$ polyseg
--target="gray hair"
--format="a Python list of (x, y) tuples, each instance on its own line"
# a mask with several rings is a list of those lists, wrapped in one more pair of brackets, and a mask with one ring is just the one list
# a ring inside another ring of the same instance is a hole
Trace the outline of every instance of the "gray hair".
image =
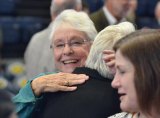
[(51, 0), (50, 12), (51, 16), (54, 15), (58, 16), (56, 15), (58, 15), (63, 11), (67, 9), (75, 9), (75, 10), (80, 6), (82, 10), (82, 4), (81, 0), (60, 0), (62, 1), (56, 0)]
[(113, 75), (110, 71), (108, 65), (107, 67), (103, 59), (103, 51), (106, 50), (112, 50), (113, 46), (117, 40), (118, 40), (136, 30), (133, 24), (129, 22), (123, 22), (116, 25), (111, 25), (107, 27), (100, 32), (99, 33), (96, 37), (93, 43), (89, 54), (86, 63), (86, 67), (93, 68), (91, 69), (96, 69), (103, 77), (110, 78), (112, 79)]
[(51, 33), (50, 38), (52, 42), (53, 39), (51, 38), (53, 38), (55, 30), (61, 26), (63, 24), (68, 24), (70, 25), (76, 30), (84, 32), (87, 36), (88, 40), (93, 41), (95, 38), (97, 34), (97, 30), (95, 28), (94, 24), (86, 13), (81, 11), (81, 12), (76, 11), (72, 9), (73, 10), (69, 9), (71, 10), (65, 10), (57, 16), (52, 25)]

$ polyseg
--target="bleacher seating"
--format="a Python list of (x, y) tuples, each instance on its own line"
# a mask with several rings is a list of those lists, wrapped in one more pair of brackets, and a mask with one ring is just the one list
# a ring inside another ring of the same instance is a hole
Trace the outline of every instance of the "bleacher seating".
[(15, 44), (19, 42), (20, 40), (20, 26), (16, 21), (15, 23), (15, 19), (10, 17), (4, 17), (0, 18), (0, 25), (2, 32), (3, 37), (2, 44), (4, 44), (15, 43)]
[(159, 28), (159, 26), (156, 20), (155, 19), (154, 13), (156, 4), (157, 4), (158, 0), (138, 0), (138, 5), (136, 13), (137, 16), (136, 23), (138, 27), (138, 29), (145, 28)]
[(48, 21), (49, 23), (48, 19), (46, 19), (35, 17), (20, 17), (16, 19), (18, 20), (17, 21), (20, 25), (21, 26), (22, 40), (23, 43), (28, 43), (32, 36), (32, 35), (41, 30), (48, 25)]
[(1, 33), (3, 38), (1, 38), (2, 46), (0, 51), (2, 56), (2, 58), (23, 58), (23, 55), (26, 47), (29, 41), (33, 34), (41, 30), (46, 27), (47, 27), (50, 21), (50, 14), (49, 10), (50, 2), (52, 0), (0, 0), (0, 23)]
[(16, 18), (12, 17), (3, 17), (1, 18), (0, 19), (0, 25), (2, 32), (3, 37), (2, 42), (2, 57), (8, 57), (6, 58), (13, 57), (23, 57), (24, 49), (25, 51), (26, 46), (28, 43), (33, 34), (41, 30), (45, 27), (47, 26), (48, 21), (46, 19), (31, 17), (20, 17)]
[(49, 5), (50, 7), (50, 1), (52, 0), (20, 0), (22, 1), (18, 3), (17, 6), (16, 12), (18, 16), (30, 16), (43, 17), (50, 18), (50, 14), (49, 9), (50, 9)]
[(143, 18), (139, 18), (137, 21), (137, 22), (138, 29), (145, 28), (149, 28), (156, 29), (160, 28), (160, 25), (158, 23), (155, 18), (147, 17), (142, 17)]
[(148, 16), (149, 17), (154, 17), (154, 10), (158, 0), (138, 0), (137, 14), (136, 12), (137, 16), (144, 17)]
[(15, 12), (16, 0), (0, 0), (0, 14), (6, 16), (7, 15), (11, 15), (15, 14)]

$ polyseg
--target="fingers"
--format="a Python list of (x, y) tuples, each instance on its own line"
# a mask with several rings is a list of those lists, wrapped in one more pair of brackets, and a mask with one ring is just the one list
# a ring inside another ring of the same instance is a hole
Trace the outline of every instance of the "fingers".
[(73, 91), (77, 89), (77, 87), (75, 86), (70, 87), (64, 86), (60, 86), (59, 89), (59, 91)]
[(84, 74), (79, 74), (65, 73), (61, 73), (63, 72), (59, 73), (59, 79), (63, 78), (62, 79), (70, 80), (74, 79), (72, 80), (84, 80), (82, 79), (87, 80), (90, 78), (86, 75)]
[(75, 86), (69, 86), (57, 84), (52, 85), (54, 84), (50, 84), (49, 86), (44, 89), (44, 92), (51, 92), (64, 91), (73, 91), (77, 89), (77, 87)]
[(84, 83), (86, 81), (83, 79), (79, 80), (67, 80), (66, 84), (64, 85), (69, 86), (78, 85)]
[(105, 50), (104, 49), (103, 54), (113, 54), (116, 53), (112, 50)]
[(103, 57), (106, 62), (110, 61), (111, 60), (115, 59), (115, 52), (110, 50), (106, 50), (104, 51), (103, 52)]
[(111, 60), (105, 64), (109, 67), (114, 67), (115, 65), (115, 60)]
[[(53, 81), (56, 81), (54, 82), (58, 84), (58, 85), (71, 87), (72, 86), (82, 84), (87, 80), (84, 79), (58, 79)], [(50, 81), (50, 83), (51, 83), (51, 82)]]
[(64, 85), (65, 86), (70, 86), (70, 82), (68, 81), (66, 81)]
[(77, 89), (78, 88), (74, 85), (82, 84), (87, 80), (88, 80), (89, 77), (83, 74), (75, 74), (63, 73), (59, 73), (57, 74), (46, 75), (42, 78), (45, 78), (45, 82), (43, 83), (45, 83), (44, 92), (50, 92), (65, 91), (72, 91)]
[(111, 67), (115, 66), (115, 52), (111, 50), (106, 50), (104, 51), (103, 52), (103, 59), (106, 63), (107, 66)]
[(106, 64), (109, 68), (113, 75), (114, 73), (115, 75), (115, 52), (111, 50), (106, 50), (104, 51), (103, 52), (103, 60), (104, 60)]
[(84, 81), (78, 80), (72, 81), (74, 80), (70, 81), (67, 81), (63, 79), (59, 80), (50, 81), (45, 88), (44, 92), (45, 91), (46, 92), (50, 92), (65, 91), (73, 91), (77, 89), (77, 87), (72, 85), (77, 84), (79, 83), (80, 84), (84, 82), (85, 80)]

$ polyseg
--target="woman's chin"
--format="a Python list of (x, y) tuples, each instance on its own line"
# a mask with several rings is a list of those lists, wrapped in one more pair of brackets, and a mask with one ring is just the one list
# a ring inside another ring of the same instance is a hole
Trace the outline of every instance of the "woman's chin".
[(63, 70), (61, 71), (67, 73), (72, 73), (76, 67), (71, 67), (73, 68), (70, 67), (68, 67)]
[(122, 103), (124, 102), (121, 102), (120, 104), (120, 106), (121, 110), (125, 112), (129, 111), (128, 110), (126, 105)]

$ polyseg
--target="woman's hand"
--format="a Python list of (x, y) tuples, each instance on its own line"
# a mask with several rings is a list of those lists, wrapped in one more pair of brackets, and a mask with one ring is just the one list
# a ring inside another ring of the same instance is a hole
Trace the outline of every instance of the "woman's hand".
[(115, 74), (115, 52), (112, 50), (104, 50), (103, 53), (103, 59), (108, 67), (109, 67), (112, 73)]
[(49, 92), (66, 91), (73, 91), (77, 89), (77, 87), (75, 85), (81, 84), (85, 82), (89, 77), (83, 74), (78, 74), (62, 73), (58, 73), (56, 74), (51, 74), (42, 76), (37, 78), (32, 81), (31, 86), (35, 95), (38, 96), (45, 92)]

